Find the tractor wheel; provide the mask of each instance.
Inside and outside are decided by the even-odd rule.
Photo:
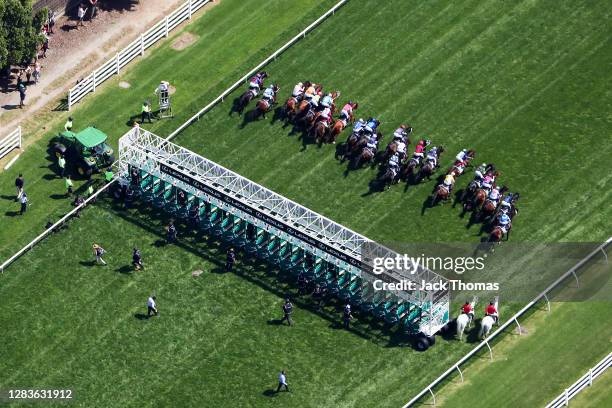
[[[92,169],[88,167],[86,167],[82,165],[78,165],[77,168],[77,173],[82,177],[89,177],[92,173]]]
[[[429,343],[429,345],[430,347],[434,345],[435,345],[436,339],[435,335],[431,335],[433,336],[428,336],[426,337]]]
[[[54,144],[52,149],[55,156],[58,160],[62,155],[65,155],[66,149],[66,148],[64,145],[57,143],[55,144]]]
[[[416,342],[415,346],[418,351],[425,351],[429,348],[430,344],[428,339],[427,337],[423,335],[419,335]]]

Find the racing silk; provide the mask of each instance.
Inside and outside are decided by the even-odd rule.
[[[457,154],[456,159],[457,161],[462,162],[467,158],[467,152],[464,150],[463,150]]]
[[[266,88],[263,94],[264,98],[266,98],[272,100],[274,97],[274,89],[271,87],[267,87],[269,88]]]
[[[315,95],[316,91],[314,86],[311,85],[305,92],[305,97],[307,98],[311,98]]]
[[[503,227],[506,227],[510,222],[510,218],[507,214],[503,213],[502,213],[498,219],[499,225]]]
[[[503,198],[503,202],[509,205],[512,203],[513,195],[514,194],[510,193],[505,197]]]
[[[485,312],[488,315],[496,315],[497,313],[497,311],[494,305],[490,305],[490,304],[486,307]]]
[[[377,137],[374,135],[372,135],[368,140],[366,146],[371,149],[376,149],[377,145]]]
[[[353,109],[352,105],[347,103],[343,106],[342,110],[343,114],[345,112],[350,115],[351,114]]]
[[[406,144],[402,141],[401,141],[397,143],[397,152],[403,154],[401,155],[405,155],[407,150],[407,148]]]
[[[404,129],[400,127],[401,128],[396,129],[393,134],[394,138],[396,138],[403,139],[406,135],[406,133]]]
[[[437,153],[438,149],[437,147],[433,147],[427,154],[428,159],[433,159],[433,160],[437,159]]]
[[[489,194],[489,199],[495,201],[499,200],[500,196],[500,193],[498,189],[496,188],[493,188]]]
[[[292,96],[297,97],[303,94],[304,90],[304,87],[297,84],[294,88],[292,94]]]
[[[451,187],[450,186],[455,182],[454,176],[451,174],[447,174],[444,179],[444,185]]]
[[[371,119],[366,125],[367,130],[371,131],[369,132],[374,132],[376,129],[378,125],[378,123],[375,119]]]
[[[488,175],[486,176],[485,176],[482,183],[483,187],[487,188],[491,188],[493,181],[494,181],[492,177]]]
[[[331,109],[328,107],[327,107],[323,109],[319,115],[320,118],[329,119],[331,114]]]
[[[468,314],[473,313],[473,308],[471,304],[467,303],[468,304],[463,305],[462,309],[465,314]]]
[[[415,150],[415,154],[420,154],[420,155],[424,154],[425,150],[425,145],[420,143],[416,145]]]
[[[395,154],[389,159],[389,166],[391,167],[395,167],[399,166],[400,159],[399,155]]]
[[[320,95],[317,94],[312,97],[311,102],[315,107],[318,106],[320,98]]]
[[[361,121],[357,121],[354,126],[353,129],[353,133],[360,133],[363,128],[365,124],[365,122]]]
[[[259,88],[263,85],[263,81],[259,74],[258,74],[251,78],[249,85],[250,87]]]
[[[331,96],[326,95],[323,99],[322,98],[321,104],[327,108],[329,108],[332,106],[333,102],[333,100]]]

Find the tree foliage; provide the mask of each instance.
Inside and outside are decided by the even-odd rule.
[[[32,8],[32,0],[0,0],[0,68],[6,68],[12,65],[20,65],[29,62],[36,54],[37,49],[44,39],[41,33],[41,29],[47,17],[47,9],[41,10],[34,14]]]

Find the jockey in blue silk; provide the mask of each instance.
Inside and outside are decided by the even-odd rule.
[[[427,153],[427,155],[426,160],[430,162],[431,162],[434,167],[437,167],[438,149],[440,149],[436,146],[433,146]]]
[[[468,150],[467,149],[463,149],[462,151],[457,154],[456,159],[458,161],[462,162],[466,160],[467,158],[467,154]]]
[[[502,200],[500,204],[501,208],[500,207],[501,212],[505,214],[506,213],[511,209],[513,200],[514,198],[514,194],[512,193],[508,193]]]
[[[498,225],[506,232],[508,231],[511,221],[510,217],[507,214],[503,213],[501,214],[500,214],[497,220]]]
[[[361,117],[358,121],[356,121],[354,126],[353,127],[353,133],[356,134],[360,134],[364,128],[366,123]]]
[[[369,136],[366,146],[366,148],[370,149],[373,152],[375,152],[377,148],[378,144],[378,140],[377,135],[374,134]]]
[[[323,97],[320,103],[323,107],[327,108],[331,108],[333,104],[334,101],[331,93],[329,93]]]
[[[267,100],[270,104],[275,103],[276,90],[276,86],[273,84],[264,89],[263,98]]]
[[[376,130],[378,126],[380,123],[377,119],[373,118],[370,118],[366,124],[364,128],[365,131],[371,134],[377,133],[376,132]]]

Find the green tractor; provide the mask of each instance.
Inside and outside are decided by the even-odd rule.
[[[66,161],[67,168],[74,167],[79,175],[83,177],[88,177],[92,174],[102,171],[109,166],[115,161],[113,150],[106,142],[108,136],[97,128],[90,126],[76,134],[70,131],[63,132],[56,138],[52,142],[51,150],[53,155],[58,158],[63,155]]]

